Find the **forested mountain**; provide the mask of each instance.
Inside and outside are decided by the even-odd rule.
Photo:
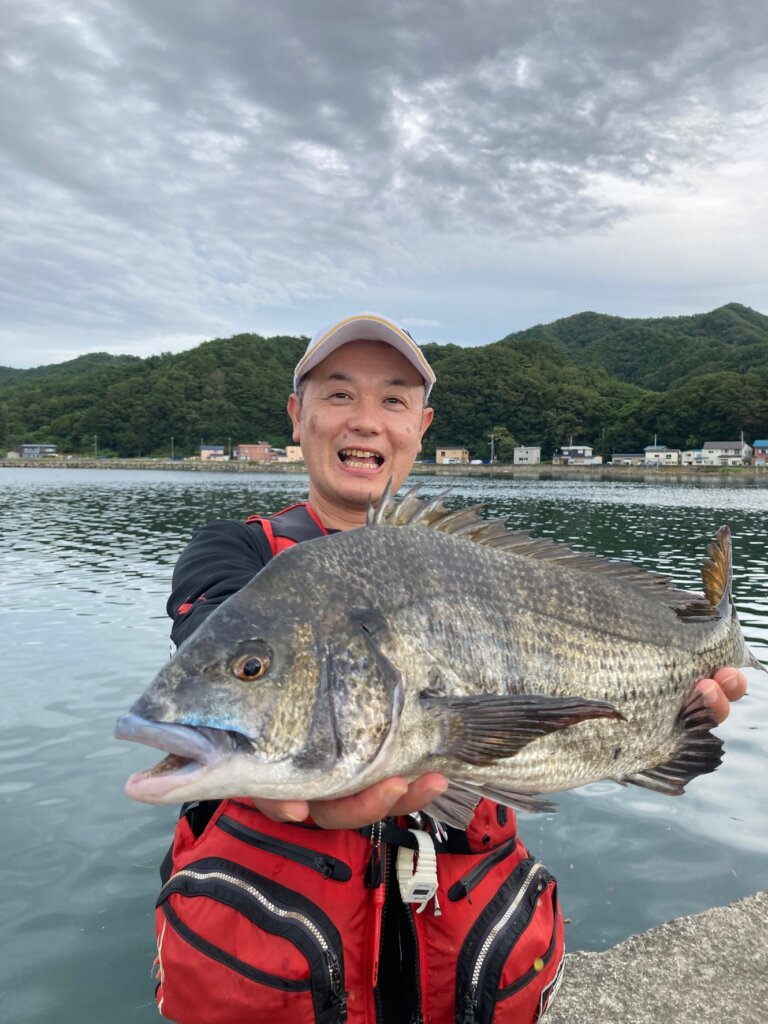
[[[768,316],[731,303],[712,312],[695,316],[639,320],[586,312],[511,335],[498,342],[469,348],[429,343],[424,350],[439,377],[431,398],[437,415],[423,454],[432,455],[436,444],[467,446],[474,458],[487,456],[490,431],[524,444],[542,444],[545,456],[572,438],[606,455],[619,450],[640,450],[657,435],[660,443],[688,448],[710,439],[736,439],[743,429],[748,440],[768,435]],[[0,367],[0,451],[24,441],[53,441],[64,451],[89,452],[96,434],[100,451],[126,456],[169,455],[173,436],[176,454],[191,455],[203,443],[291,442],[284,403],[291,386],[293,367],[306,347],[307,338],[243,335],[206,342],[187,352],[141,358],[94,353],[60,364],[24,370]]]

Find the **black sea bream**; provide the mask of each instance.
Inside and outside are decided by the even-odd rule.
[[[452,787],[427,810],[450,824],[465,825],[480,795],[517,807],[551,809],[542,795],[605,779],[636,784],[676,796],[693,777],[718,767],[722,743],[709,732],[714,719],[694,691],[695,682],[723,665],[759,665],[748,652],[731,598],[731,546],[728,528],[720,528],[703,568],[704,595],[680,592],[665,579],[624,563],[604,560],[482,520],[476,508],[448,512],[439,498],[427,503],[411,493],[398,505],[386,496],[367,526],[296,545],[275,557],[248,585],[214,611],[177,652],[118,726],[115,735],[165,750],[171,755],[151,770],[130,777],[128,796],[155,804],[237,796],[301,799],[331,798],[354,792],[395,773],[411,779],[430,769],[444,772]]]

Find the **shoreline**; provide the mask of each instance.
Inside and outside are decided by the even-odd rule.
[[[704,480],[709,483],[728,482],[768,482],[768,469],[756,467],[694,467],[588,466],[554,466],[546,464],[536,466],[496,465],[452,465],[416,464],[411,471],[411,476],[464,477],[543,480],[578,479],[598,481],[629,482],[648,481],[656,483],[662,480]],[[80,459],[42,458],[38,459],[0,459],[0,468],[51,469],[138,470],[184,472],[304,474],[306,470],[303,463],[261,463],[204,461],[200,460],[178,461],[167,459]]]

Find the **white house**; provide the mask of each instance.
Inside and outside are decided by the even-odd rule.
[[[741,440],[729,441],[706,441],[703,447],[706,465],[725,466],[737,466],[747,464],[752,460],[753,448],[742,439]]]
[[[691,449],[689,450],[684,450],[681,455],[681,464],[688,466],[701,466],[706,464],[706,457],[703,449]]]
[[[541,463],[541,446],[519,446],[514,448],[513,457],[513,465],[536,465]]]
[[[637,466],[642,465],[645,461],[644,453],[640,452],[641,453],[613,453],[611,460],[612,465],[632,465]]]
[[[679,449],[671,449],[663,445],[654,444],[646,447],[644,450],[646,466],[664,466],[679,465],[681,453]]]
[[[564,446],[553,454],[552,461],[553,465],[598,465],[602,464],[602,456],[594,456],[592,447],[583,445],[571,445]]]

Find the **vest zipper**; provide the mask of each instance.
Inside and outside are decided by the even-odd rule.
[[[162,900],[164,891],[180,878],[185,877],[202,882],[210,880],[219,881],[238,889],[257,901],[268,913],[276,917],[295,922],[304,928],[312,937],[321,951],[325,960],[332,1005],[337,1007],[339,1024],[344,1024],[347,1019],[346,994],[343,989],[342,971],[338,958],[327,938],[317,924],[306,915],[294,910],[287,910],[274,904],[261,890],[240,878],[222,871],[197,871],[190,868],[184,868],[175,873],[162,888],[158,899],[158,903]]]
[[[324,854],[273,836],[259,832],[228,816],[222,814],[217,820],[216,825],[229,834],[251,845],[303,865],[319,873],[324,877],[340,881],[348,881],[352,876],[351,867],[339,859],[330,857]]]
[[[528,893],[538,884],[540,890],[544,888],[537,877],[544,867],[541,863],[535,862],[528,871],[512,902],[496,920],[489,930],[476,957],[471,973],[469,986],[465,1000],[464,1014],[462,1024],[476,1024],[481,1019],[477,1016],[478,1004],[478,992],[484,965],[496,939],[519,913],[522,902]]]
[[[465,897],[471,903],[469,894],[498,863],[513,853],[517,845],[517,838],[513,837],[503,843],[495,850],[483,856],[479,863],[472,868],[461,878],[450,887],[447,892],[448,900],[456,902]]]

